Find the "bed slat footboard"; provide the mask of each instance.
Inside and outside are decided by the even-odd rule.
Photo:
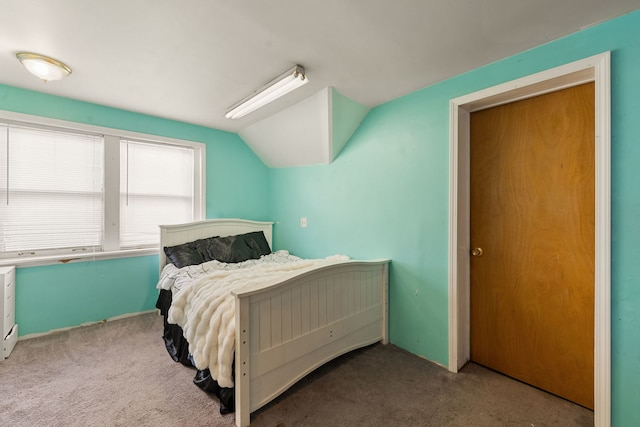
[[[245,426],[250,424],[250,414],[275,398],[308,373],[327,362],[349,351],[380,341],[387,343],[387,312],[388,260],[373,261],[351,261],[318,268],[286,281],[270,286],[236,292],[236,425]]]

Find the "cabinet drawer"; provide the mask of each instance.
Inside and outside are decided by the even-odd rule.
[[[4,302],[4,308],[3,313],[8,314],[6,313],[12,312],[14,311],[15,305],[15,286],[11,286],[10,289],[5,289]]]
[[[15,281],[15,268],[10,268],[9,270],[4,276],[5,287],[7,287],[8,284],[12,284],[12,286],[14,285]]]
[[[8,335],[6,335],[3,341],[3,352],[2,356],[3,356],[0,360],[9,357],[9,356],[16,344],[18,337],[18,325],[15,325],[12,329],[11,327]]]
[[[3,325],[4,323],[3,333],[2,337],[5,338],[15,324],[15,312],[13,306],[9,311],[5,311],[4,314]]]

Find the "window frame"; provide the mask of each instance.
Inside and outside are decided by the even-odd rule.
[[[20,257],[0,258],[0,265],[33,266],[84,261],[155,255],[159,254],[159,247],[120,249],[120,216],[119,212],[120,194],[120,141],[125,139],[154,144],[187,147],[194,149],[194,222],[205,219],[206,197],[206,144],[199,142],[86,124],[26,114],[0,110],[0,120],[7,123],[25,126],[42,127],[55,130],[76,132],[102,136],[104,141],[104,190],[103,194],[104,200],[102,248],[71,253],[63,250],[54,250],[38,255],[32,255]]]

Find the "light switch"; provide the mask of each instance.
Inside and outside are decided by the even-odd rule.
[[[307,227],[307,219],[306,217],[302,217],[300,220],[300,227]]]

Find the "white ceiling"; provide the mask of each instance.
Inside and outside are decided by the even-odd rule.
[[[0,0],[0,83],[142,113],[232,131],[238,131],[316,93],[324,87],[333,86],[342,94],[368,107],[372,107],[442,80],[574,32],[591,25],[637,9],[640,5],[639,0],[236,0]],[[239,120],[224,119],[227,108],[296,63],[306,67],[310,83],[273,104]],[[30,51],[51,56],[67,63],[74,71],[66,80],[45,84],[26,72],[15,58],[17,51]]]

